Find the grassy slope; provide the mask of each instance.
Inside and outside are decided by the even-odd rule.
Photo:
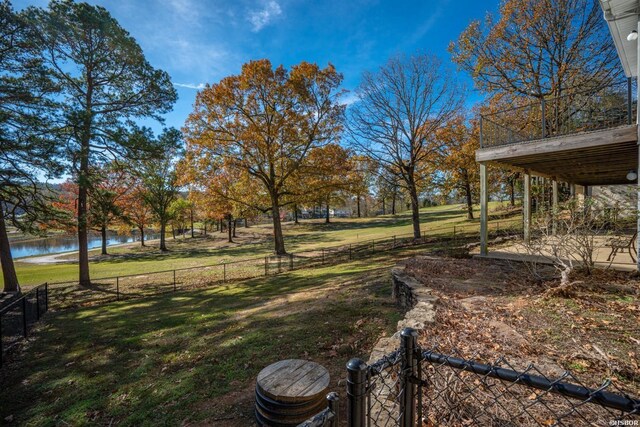
[[[154,248],[140,249],[136,245],[109,249],[112,257],[91,261],[91,271],[94,278],[107,277],[170,269],[216,264],[221,262],[261,256],[272,253],[272,241],[270,225],[253,226],[248,229],[238,228],[240,244],[225,244],[225,235],[213,233],[214,239],[176,240],[168,239],[170,253],[162,253]],[[365,240],[387,238],[396,235],[412,233],[410,211],[394,216],[385,216],[373,218],[333,219],[331,224],[324,224],[323,220],[306,220],[297,226],[290,224],[285,225],[285,241],[288,250],[294,252],[347,244]],[[77,264],[72,262],[63,264],[33,264],[17,261],[16,268],[22,285],[33,285],[45,282],[53,282],[77,280]],[[464,211],[459,204],[421,209],[422,229],[429,233],[438,228],[465,225],[470,232],[479,224],[479,220],[468,221]],[[98,255],[99,251],[94,249],[91,254]],[[68,257],[73,259],[75,254]]]
[[[15,424],[40,425],[174,425],[199,421],[206,425],[248,425],[251,419],[253,381],[261,368],[283,358],[305,358],[317,361],[330,369],[333,389],[338,389],[337,381],[344,376],[344,361],[351,357],[366,355],[380,334],[392,332],[400,315],[390,298],[389,267],[394,261],[389,254],[377,259],[312,270],[304,270],[207,289],[48,314],[23,353],[19,353],[0,373],[0,419],[13,416]]]

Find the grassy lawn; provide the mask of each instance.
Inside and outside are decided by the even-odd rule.
[[[212,233],[209,238],[168,239],[169,253],[162,253],[156,249],[155,244],[144,249],[135,244],[111,248],[109,256],[101,257],[98,250],[90,251],[92,276],[96,278],[216,264],[236,260],[264,256],[272,253],[271,225],[260,225],[247,228],[238,227],[238,237],[235,243],[226,243],[226,234]],[[289,222],[284,226],[285,240],[288,251],[293,253],[341,245],[354,244],[368,240],[386,238],[396,235],[408,234],[412,232],[410,211],[393,216],[389,215],[372,218],[334,218],[330,224],[325,224],[323,219],[303,220],[299,226]],[[429,235],[449,233],[454,225],[458,227],[458,233],[463,232],[474,234],[479,226],[479,220],[467,220],[465,210],[459,205],[448,205],[421,209],[422,229]],[[76,253],[64,256],[69,262],[54,264],[35,264],[22,261],[16,261],[16,269],[22,286],[34,285],[46,282],[77,281]],[[494,218],[492,223],[500,222],[500,228],[518,222],[519,216],[506,219]],[[492,202],[491,208],[497,208],[498,202]]]
[[[11,360],[0,372],[0,420],[13,419],[12,425],[173,425],[189,423],[242,426],[251,424],[254,381],[259,371],[269,364],[284,358],[305,358],[319,362],[331,371],[331,389],[338,389],[338,380],[344,377],[344,365],[350,357],[366,356],[379,336],[393,332],[400,315],[391,299],[388,272],[395,259],[386,253],[379,258],[318,269],[300,270],[272,277],[245,281],[203,290],[188,291],[48,314],[25,346],[12,354]]]

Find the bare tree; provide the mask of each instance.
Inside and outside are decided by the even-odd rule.
[[[375,73],[365,73],[356,92],[359,99],[348,111],[348,127],[352,145],[359,151],[376,161],[388,172],[397,175],[410,197],[411,201],[414,238],[421,238],[418,195],[421,186],[434,168],[432,166],[443,146],[436,136],[436,131],[451,119],[461,105],[462,98],[459,86],[450,78],[450,74],[436,57],[423,54],[393,57]]]
[[[606,237],[610,230],[616,228],[606,214],[605,210],[597,206],[592,199],[588,198],[582,204],[573,198],[555,210],[546,210],[534,218],[533,224],[534,238],[528,243],[522,243],[525,252],[544,263],[553,265],[561,277],[560,286],[564,291],[571,286],[570,275],[578,267],[588,274],[592,272],[595,266],[596,254],[610,245],[610,239]],[[537,268],[535,260],[530,269],[533,274],[537,275]]]

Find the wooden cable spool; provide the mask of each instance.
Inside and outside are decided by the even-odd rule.
[[[261,426],[278,427],[296,426],[324,409],[327,405],[325,398],[328,391],[329,381],[329,373],[325,368],[314,362],[296,359],[286,359],[265,367],[258,375],[256,383],[256,406],[255,411],[257,424]]]

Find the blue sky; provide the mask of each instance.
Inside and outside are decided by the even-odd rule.
[[[351,0],[136,0],[101,0],[88,2],[102,5],[135,37],[152,65],[169,73],[179,93],[179,99],[172,113],[166,115],[166,125],[180,128],[191,110],[198,88],[205,83],[215,83],[225,76],[239,73],[242,64],[252,59],[268,58],[275,64],[289,66],[304,60],[324,65],[331,61],[344,76],[344,88],[351,90],[357,87],[362,71],[373,71],[394,54],[420,51],[437,55],[446,63],[450,62],[447,47],[473,19],[482,19],[487,11],[495,12],[499,0],[430,0],[415,1]],[[31,5],[46,6],[47,1],[14,1],[14,8],[19,9]],[[479,96],[470,91],[467,105],[471,105]],[[467,76],[460,75],[469,87],[473,87]]]

